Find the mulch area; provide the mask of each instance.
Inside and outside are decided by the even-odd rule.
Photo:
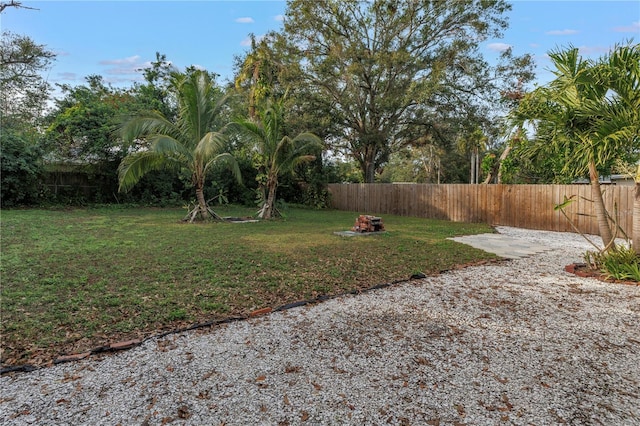
[[[565,271],[569,273],[575,274],[577,276],[582,277],[595,278],[601,281],[605,282],[628,285],[636,286],[640,286],[640,282],[636,281],[624,280],[620,280],[614,279],[601,272],[601,271],[590,268],[587,264],[583,263],[573,263],[565,266]]]

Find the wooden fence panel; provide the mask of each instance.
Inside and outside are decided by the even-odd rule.
[[[566,197],[574,200],[565,209],[568,217],[580,231],[590,234],[599,234],[589,185],[512,185],[422,184],[330,184],[331,208],[356,212],[360,214],[386,214],[441,219],[462,222],[478,222],[531,229],[574,232],[573,227],[560,211],[555,211],[554,206],[563,202]],[[631,237],[634,187],[610,185],[604,188],[605,205],[611,213],[617,212],[617,221],[627,235]]]

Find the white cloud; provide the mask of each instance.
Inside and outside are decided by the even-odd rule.
[[[235,20],[235,22],[240,23],[246,24],[249,23],[254,23],[254,19],[250,17],[240,17]]]
[[[131,64],[136,63],[140,59],[140,55],[135,55],[133,56],[121,59],[105,60],[100,61],[99,64],[104,65],[116,65]]]
[[[578,50],[580,54],[584,55],[599,54],[605,54],[611,51],[612,50],[608,47],[598,46],[586,46],[582,45],[584,46],[578,46]]]
[[[504,51],[512,47],[511,45],[504,43],[491,43],[487,45],[488,49],[493,51],[500,52]]]
[[[569,35],[576,34],[580,31],[577,30],[569,29],[566,29],[562,30],[554,30],[548,31],[544,34],[551,35]]]
[[[58,72],[56,81],[74,81],[78,80],[78,76],[76,73],[72,72]]]
[[[105,74],[110,75],[124,75],[139,74],[141,69],[151,66],[150,62],[141,62],[139,54],[129,57],[117,59],[112,59],[99,61],[99,65],[106,65],[109,67],[105,70]]]
[[[531,43],[528,45],[532,48],[539,48],[540,46],[540,44],[536,43]]]
[[[274,16],[274,20],[276,21],[280,21],[280,22],[284,21],[285,18],[284,15],[280,15],[282,14]]]
[[[615,27],[614,26],[613,31],[618,32],[628,32],[635,33],[640,32],[640,21],[636,21],[631,24],[632,25],[626,26],[621,26]]]

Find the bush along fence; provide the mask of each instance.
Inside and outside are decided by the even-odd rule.
[[[357,212],[361,214],[390,214],[448,220],[458,222],[477,222],[530,229],[570,232],[575,232],[567,218],[554,207],[568,198],[574,199],[564,209],[568,217],[581,232],[598,235],[598,230],[590,185],[494,185],[393,183],[389,184],[329,184],[330,206],[336,209]],[[608,185],[603,187],[606,208],[614,216],[624,231],[631,238],[634,186]]]

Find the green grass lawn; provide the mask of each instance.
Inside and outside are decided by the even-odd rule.
[[[333,235],[334,231],[349,230],[358,213],[288,208],[285,219],[241,224],[226,223],[186,224],[179,221],[186,211],[178,209],[126,209],[106,208],[62,210],[2,210],[1,215],[1,297],[0,301],[3,365],[46,362],[62,353],[79,352],[119,340],[142,337],[191,324],[237,315],[244,315],[256,309],[360,289],[409,277],[415,272],[434,273],[457,265],[495,257],[481,251],[446,239],[451,236],[492,231],[488,225],[458,223],[385,215],[383,219],[388,233],[383,235],[347,238]],[[255,211],[232,206],[216,209],[222,216],[248,216]]]

